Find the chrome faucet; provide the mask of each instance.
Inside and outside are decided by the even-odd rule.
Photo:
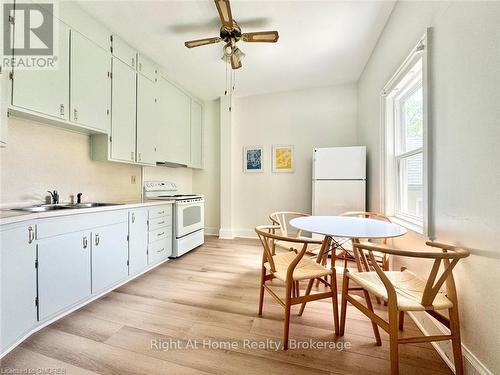
[[[57,191],[55,189],[53,192],[49,191],[48,192],[51,196],[52,200],[52,204],[59,204],[59,195]]]

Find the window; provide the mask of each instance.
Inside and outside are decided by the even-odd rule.
[[[384,114],[383,119],[383,151],[385,156],[382,171],[383,175],[382,198],[386,215],[390,216],[393,220],[419,233],[427,232],[428,221],[427,214],[428,210],[426,138],[427,132],[426,105],[427,101],[424,72],[426,72],[425,37],[411,53],[384,89],[382,105]]]

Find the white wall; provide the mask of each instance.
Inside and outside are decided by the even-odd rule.
[[[205,195],[205,233],[215,235],[219,234],[220,222],[220,110],[220,100],[204,102],[203,145],[204,167],[202,170],[193,170],[193,192]]]
[[[45,202],[46,190],[59,190],[61,201],[68,201],[70,196],[80,192],[84,193],[84,199],[88,201],[118,201],[139,199],[141,190],[141,171],[140,167],[123,164],[91,161],[90,156],[90,141],[88,136],[12,117],[8,119],[9,137],[7,148],[0,150],[0,173],[1,178],[0,189],[0,203],[4,205],[34,202]],[[136,184],[131,183],[131,176],[136,176]]]
[[[359,114],[358,118],[360,143],[369,145],[369,205],[371,210],[379,210],[380,122],[380,91],[429,25],[433,27],[433,43],[431,47],[432,93],[431,91],[433,173],[432,190],[434,205],[433,215],[437,240],[461,245],[470,249],[472,255],[460,263],[456,271],[462,326],[462,338],[467,359],[475,363],[474,355],[492,373],[500,373],[500,358],[497,351],[500,346],[500,286],[498,235],[500,228],[500,89],[500,2],[408,2],[397,3],[386,27],[358,84]],[[398,247],[422,246],[424,239],[414,233],[395,242]],[[422,271],[422,266],[405,260],[410,269],[416,267]],[[450,348],[443,345],[445,352]]]
[[[268,215],[274,211],[283,210],[311,212],[311,174],[312,152],[313,147],[344,146],[357,144],[356,124],[357,102],[355,84],[238,98],[234,102],[234,115],[232,127],[232,155],[233,231],[235,236],[255,236],[254,228],[258,225],[269,223]],[[295,173],[272,173],[271,154],[273,144],[295,145]],[[243,173],[243,146],[262,145],[264,149],[264,173]]]

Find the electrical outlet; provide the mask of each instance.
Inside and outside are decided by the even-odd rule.
[[[136,184],[136,177],[137,176],[133,175],[131,177],[131,184]]]

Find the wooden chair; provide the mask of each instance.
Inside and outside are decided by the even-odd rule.
[[[387,222],[391,222],[389,218],[381,214],[375,212],[355,211],[351,211],[340,214],[340,216],[357,217],[367,218],[371,219],[384,221]],[[347,253],[350,249],[352,252],[352,242],[359,242],[367,244],[382,246],[387,247],[387,238],[373,240],[371,239],[363,239],[366,241],[362,241],[359,239],[352,239],[350,244],[344,244],[343,247]],[[384,271],[389,271],[389,257],[386,253],[375,252],[374,254],[375,258],[380,265]],[[352,259],[354,258],[353,254],[350,254]]]
[[[271,221],[273,226],[279,226],[279,231],[282,236],[285,237],[303,238],[309,241],[310,237],[302,237],[302,231],[298,229],[292,229],[289,227],[289,223],[293,218],[311,216],[308,214],[299,212],[285,211],[281,211],[279,212],[274,212],[269,215]],[[277,240],[274,244],[278,247],[289,250],[295,250],[297,251],[301,249],[302,245],[300,242],[298,243],[284,240],[282,241]],[[322,243],[309,243],[306,253],[310,255],[317,255]],[[292,231],[295,233],[292,236]]]
[[[460,259],[470,256],[468,251],[449,245],[429,241],[425,243],[431,247],[440,249],[440,251],[415,251],[399,250],[390,248],[359,243],[354,243],[354,252],[356,257],[361,259],[370,260],[374,271],[364,272],[345,271],[343,279],[341,311],[340,336],[344,335],[345,327],[347,302],[351,303],[368,317],[376,327],[375,334],[377,345],[381,345],[378,326],[388,332],[390,339],[390,350],[391,374],[399,374],[399,359],[398,344],[451,340],[453,349],[456,374],[463,374],[463,369],[457,294],[452,271]],[[447,335],[442,335],[411,337],[399,337],[398,327],[402,331],[405,311],[424,311],[438,320],[449,328],[451,333]],[[374,252],[380,252],[396,256],[429,259],[434,259],[433,266],[427,279],[422,279],[404,268],[399,271],[384,272],[375,258]],[[358,296],[349,294],[349,284],[351,280],[361,287],[365,291],[378,297],[388,302],[388,321],[375,314],[369,305],[365,307],[360,301]],[[448,310],[449,319],[436,312],[440,310]],[[442,285],[446,285],[446,293],[441,291]],[[439,272],[442,263],[444,269]]]
[[[337,291],[335,269],[329,269],[323,266],[319,257],[316,261],[304,256],[310,244],[327,246],[327,241],[322,241],[306,238],[286,237],[272,233],[280,226],[260,226],[255,229],[263,246],[263,250],[259,304],[259,316],[262,315],[263,307],[264,291],[268,291],[276,301],[285,308],[285,315],[283,345],[284,350],[288,350],[288,345],[290,318],[291,306],[305,302],[328,298],[332,298],[335,335],[339,333]],[[317,279],[329,287],[330,291],[300,297],[299,286],[299,281]],[[285,299],[280,298],[265,282],[276,278],[285,284]],[[294,247],[301,247],[297,251],[291,250],[284,253],[276,254],[274,244],[277,240],[294,243]],[[331,275],[331,284],[322,279],[327,275]]]

